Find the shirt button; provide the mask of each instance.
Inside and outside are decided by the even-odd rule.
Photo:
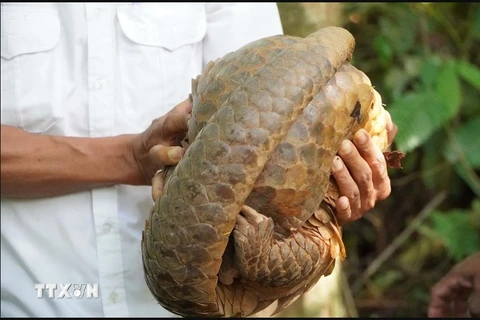
[[[111,301],[113,304],[117,303],[118,299],[118,294],[115,292],[111,292],[109,296],[110,303]]]
[[[98,7],[94,9],[88,15],[88,20],[93,20],[99,18],[102,14],[104,10],[105,9],[101,8]]]
[[[97,18],[103,13],[104,9],[98,7],[94,9],[93,13],[95,18]]]
[[[108,234],[111,230],[112,226],[108,223],[104,223],[102,227],[104,234]]]
[[[105,86],[105,80],[101,79],[97,79],[99,80],[96,80],[94,84],[97,89],[100,90]]]

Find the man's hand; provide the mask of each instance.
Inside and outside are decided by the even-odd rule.
[[[480,252],[468,257],[456,265],[432,288],[431,293],[430,302],[428,310],[428,317],[467,317],[467,309],[472,317],[480,317]]]
[[[33,134],[12,126],[2,125],[1,136],[1,176],[1,196],[12,198],[27,198],[56,196],[120,184],[135,185],[150,185],[155,172],[167,165],[176,164],[183,155],[183,149],[179,147],[172,147],[178,137],[182,137],[187,130],[187,120],[192,107],[189,101],[183,101],[167,114],[153,121],[152,125],[142,134],[124,134],[116,136],[96,138],[43,135]]]
[[[190,116],[192,105],[188,98],[173,108],[173,109],[163,116],[154,120],[150,126],[142,133],[136,136],[132,141],[132,153],[139,172],[143,178],[142,184],[152,184],[152,197],[155,201],[160,194],[163,186],[163,181],[160,175],[154,175],[159,170],[163,170],[165,166],[177,164],[184,155],[184,148],[175,145],[180,139],[184,137],[188,129],[188,120]]]
[[[383,200],[390,195],[391,189],[385,158],[382,151],[375,144],[368,133],[364,130],[360,128],[355,134],[353,138],[353,143],[348,140],[344,140],[339,151],[339,156],[336,157],[333,164],[332,174],[336,181],[341,195],[336,202],[337,218],[340,225],[360,219],[363,215],[374,207],[377,201]],[[397,132],[397,126],[392,122],[389,112],[383,111],[386,118],[388,138],[388,144],[391,144]]]

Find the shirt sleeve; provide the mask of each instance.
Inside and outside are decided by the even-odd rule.
[[[236,50],[246,44],[264,37],[283,34],[283,30],[277,5],[274,1],[273,3],[206,3],[207,23],[207,30],[206,35],[203,41],[203,67],[209,62],[221,57],[227,53]]]

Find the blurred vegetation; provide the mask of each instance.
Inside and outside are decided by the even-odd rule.
[[[430,288],[456,263],[480,249],[480,3],[359,3],[343,3],[340,18],[335,24],[344,27],[354,35],[356,43],[352,64],[368,75],[399,129],[392,148],[404,152],[403,169],[391,170],[392,195],[380,203],[363,219],[344,227],[344,232],[348,256],[343,266],[354,297],[359,316],[370,317],[405,316],[409,317],[426,316]],[[278,3],[285,35],[305,36],[323,25],[310,15],[307,3]]]

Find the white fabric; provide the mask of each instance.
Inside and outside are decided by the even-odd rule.
[[[255,39],[282,33],[276,3],[16,3],[1,3],[1,123],[18,127],[32,133],[84,137],[98,137],[140,132],[147,128],[153,119],[162,115],[189,95],[191,82],[207,63]],[[1,198],[1,316],[93,316],[97,317],[128,316],[172,316],[155,301],[144,282],[140,246],[141,232],[152,204],[150,188],[121,185],[57,197],[25,200]],[[99,299],[49,299],[46,291],[42,300],[37,297],[36,283],[53,284],[99,284]]]

